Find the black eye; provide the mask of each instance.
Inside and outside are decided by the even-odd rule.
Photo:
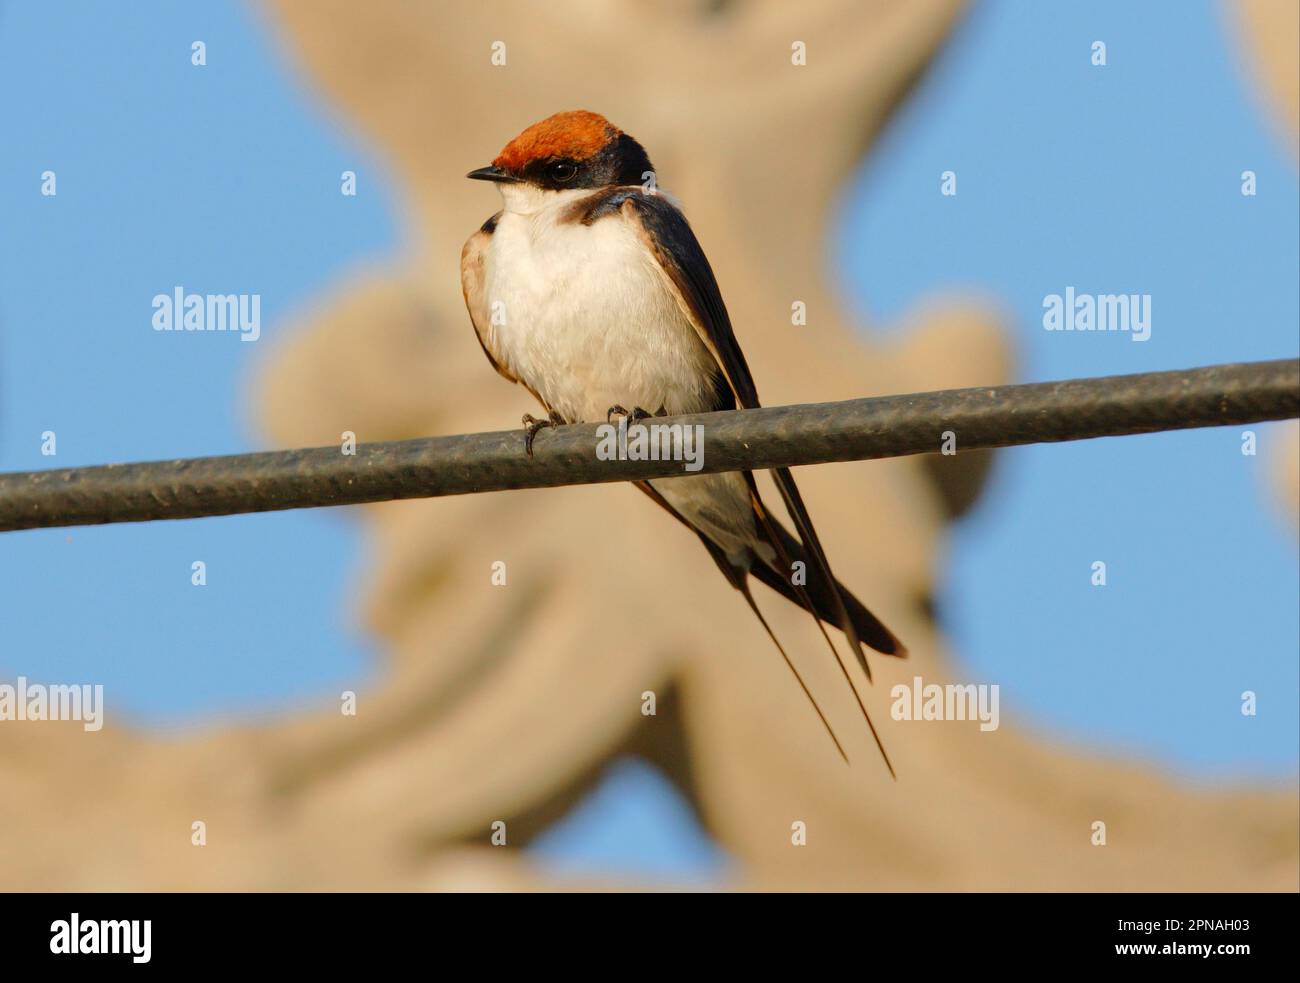
[[[567,182],[571,180],[576,176],[577,168],[573,163],[560,161],[550,165],[549,172],[551,178],[557,182]]]

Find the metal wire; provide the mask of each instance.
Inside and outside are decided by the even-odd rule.
[[[958,451],[1202,427],[1244,424],[1300,416],[1300,360],[1289,359],[1143,374],[892,396],[647,420],[643,423],[703,427],[702,473],[939,453],[946,441]],[[532,458],[525,454],[523,431],[436,437],[356,446],[352,456],[332,447],[20,473],[0,474],[0,530],[188,518],[669,476],[685,474],[682,460],[600,460],[598,425],[584,424],[545,430],[537,435]]]

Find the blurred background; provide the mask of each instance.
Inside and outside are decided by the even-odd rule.
[[[836,758],[760,630],[693,539],[629,488],[578,488],[180,522],[16,533],[0,537],[0,679],[105,685],[106,728],[0,723],[0,887],[13,889],[703,887],[907,889],[1296,889],[1300,710],[1297,431],[1292,424],[1258,426],[1258,454],[1243,456],[1241,429],[1202,430],[968,455],[806,468],[799,477],[837,571],[911,647],[909,664],[882,666],[869,701],[901,776],[890,783],[808,624],[759,596],[851,745],[851,769]],[[562,109],[595,109],[641,140],[708,251],[768,404],[1296,356],[1300,313],[1300,201],[1296,175],[1300,14],[1291,0],[1210,3],[704,2],[445,5],[284,1],[193,5],[6,2],[0,9],[0,469],[25,470],[295,446],[510,428],[530,405],[483,361],[459,296],[459,246],[499,204],[495,191],[462,180],[528,123]],[[1002,726],[889,721],[889,686],[914,677],[1000,685]],[[262,338],[153,331],[151,299],[176,289],[261,295]],[[1152,295],[1152,338],[1043,331],[1043,297],[1075,290]],[[359,694],[356,717],[338,712],[343,690]],[[509,830],[506,850],[489,845],[494,821]],[[790,325],[793,302],[807,303],[808,325]],[[41,455],[42,432],[57,433],[57,456]],[[791,846],[793,822],[806,823],[808,846]],[[1089,843],[1095,821],[1107,823],[1107,846]],[[207,846],[191,846],[193,822],[206,823]],[[1244,691],[1257,693],[1258,715],[1241,714]]]

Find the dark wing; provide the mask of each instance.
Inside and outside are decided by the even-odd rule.
[[[751,373],[736,339],[714,275],[706,257],[687,221],[680,211],[663,194],[645,194],[638,188],[616,187],[585,200],[579,220],[588,225],[605,215],[620,212],[641,235],[675,290],[679,302],[702,340],[721,368],[738,405],[746,409],[760,405]]]
[[[605,195],[583,221],[593,221],[601,214],[617,209],[638,228],[668,278],[697,333],[721,367],[737,403],[745,409],[760,406],[752,375],[737,341],[713,271],[690,226],[680,211],[664,195],[643,193],[638,189],[622,188]],[[850,614],[789,468],[774,468],[771,473],[818,578],[834,622],[845,634],[864,669],[870,677],[862,637]],[[791,560],[783,539],[760,502],[751,478],[750,484],[756,515],[788,571]],[[866,640],[883,654],[906,654],[898,640],[873,617],[871,621],[879,628],[866,635]],[[817,616],[816,604],[801,590],[804,605]]]

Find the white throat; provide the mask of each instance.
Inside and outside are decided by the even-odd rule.
[[[504,183],[498,185],[507,212],[527,216],[537,215],[558,207],[563,207],[579,199],[592,194],[595,189],[587,188],[556,190],[543,189],[531,184],[523,183]]]

